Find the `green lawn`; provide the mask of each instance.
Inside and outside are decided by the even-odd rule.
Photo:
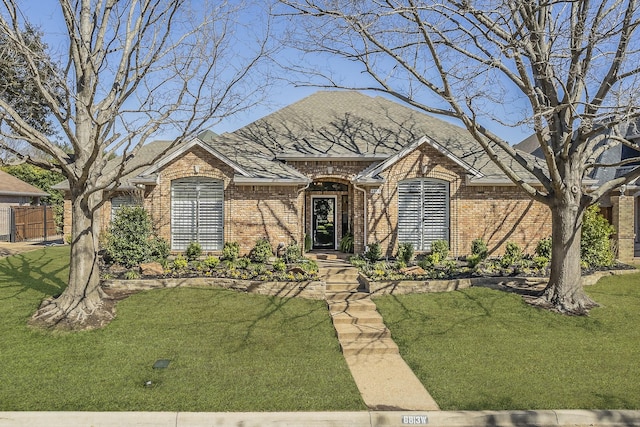
[[[587,293],[603,306],[593,309],[589,317],[567,317],[527,306],[519,296],[482,288],[476,288],[450,293],[379,297],[375,301],[403,356],[443,410],[522,409],[640,409],[640,281],[640,274],[603,278],[596,286],[587,287]]]
[[[186,288],[149,291],[132,296],[118,304],[116,320],[101,330],[70,333],[55,333],[29,328],[26,321],[44,297],[61,293],[67,276],[68,247],[56,247],[27,253],[0,260],[0,406],[0,410],[201,411],[273,411],[366,410],[341,353],[324,302],[243,294],[223,290]],[[153,362],[164,358],[172,360],[167,370],[152,369]],[[145,381],[152,381],[153,387],[144,387]]]

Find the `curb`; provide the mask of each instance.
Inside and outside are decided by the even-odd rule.
[[[331,412],[261,412],[231,413],[217,412],[213,413],[195,412],[0,412],[0,427],[114,427],[129,426],[174,427],[237,426],[249,427],[266,426],[310,426],[361,427],[401,427],[411,425],[426,425],[438,427],[479,427],[483,426],[506,427],[532,426],[545,427],[549,426],[576,427],[590,426],[599,427],[621,427],[640,426],[640,410],[543,410],[539,411],[407,411]]]

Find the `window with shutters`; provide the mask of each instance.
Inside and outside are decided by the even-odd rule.
[[[171,250],[184,250],[192,242],[198,242],[204,250],[220,250],[223,246],[223,223],[224,189],[222,181],[201,177],[191,177],[172,181],[171,188]]]
[[[142,206],[140,198],[135,196],[131,194],[122,194],[117,196],[116,196],[111,199],[111,220],[114,219],[119,209],[123,206]]]
[[[429,251],[434,240],[449,240],[449,182],[433,179],[414,179],[400,182],[398,186],[398,241],[402,243],[411,242],[417,251]]]

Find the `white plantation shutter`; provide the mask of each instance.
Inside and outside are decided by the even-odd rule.
[[[171,246],[173,250],[184,250],[192,242],[198,242],[204,250],[221,250],[223,245],[223,220],[224,190],[222,181],[199,177],[192,177],[172,181],[171,224],[171,233],[172,237]]]
[[[111,200],[111,221],[113,221],[119,209],[123,206],[141,206],[140,200],[132,195],[130,194],[120,194],[122,195],[114,196]]]
[[[445,181],[430,179],[416,179],[400,182],[398,188],[398,240],[402,243],[408,242],[413,244],[415,249],[421,251],[427,251],[431,249],[431,243],[436,240],[448,240],[449,232],[449,184]]]

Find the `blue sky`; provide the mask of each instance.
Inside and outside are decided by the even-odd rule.
[[[211,127],[214,132],[221,133],[235,130],[276,110],[299,100],[321,89],[310,87],[298,87],[283,80],[270,85],[267,91],[267,101],[247,111],[225,119],[221,122]],[[53,52],[61,53],[65,49],[66,29],[60,11],[59,3],[55,0],[40,0],[36,1],[25,1],[22,6],[22,10],[26,18],[43,31],[45,41]],[[360,83],[363,78],[362,68],[356,64],[335,60],[330,60],[332,72],[348,82]],[[513,144],[518,143],[532,133],[528,129],[506,127],[487,121],[484,125],[499,136]],[[291,51],[282,51],[278,59],[284,62],[292,60],[296,62],[298,54]],[[498,105],[496,109],[496,114],[508,114],[509,106]],[[274,68],[273,70],[277,75],[285,72]],[[381,95],[378,93],[370,93],[370,95]],[[256,19],[254,15],[251,19]]]

